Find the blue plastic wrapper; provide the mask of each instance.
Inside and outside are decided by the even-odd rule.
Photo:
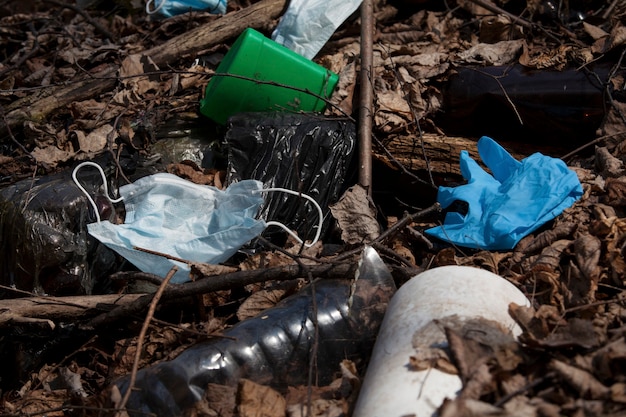
[[[460,157],[460,166],[462,175],[469,183],[456,187],[439,187],[437,200],[444,209],[457,200],[467,202],[470,208],[465,216],[457,212],[447,212],[443,225],[426,230],[427,234],[463,247],[491,250],[510,250],[524,237],[562,213],[582,196],[583,190],[575,172],[569,169],[562,160],[536,153],[520,161],[516,160],[503,148],[489,137],[483,136],[478,143],[479,156],[492,173],[488,173],[473,160],[466,151],[462,151]]]
[[[192,10],[199,11],[206,11],[215,14],[226,14],[227,0],[149,0],[146,4],[146,10],[148,14],[160,13],[162,15],[166,17],[170,17],[188,12]]]

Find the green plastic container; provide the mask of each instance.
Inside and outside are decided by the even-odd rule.
[[[249,78],[245,79],[229,76],[213,76],[206,87],[204,98],[200,102],[201,113],[218,123],[224,125],[229,117],[237,113],[253,111],[292,111],[319,112],[325,108],[325,101],[306,92],[283,87],[287,86],[309,91],[321,97],[327,98],[331,96],[339,77],[334,73],[266,37],[252,28],[248,28],[239,37],[225,56],[216,70],[216,74],[229,74]],[[275,83],[281,86],[256,82],[256,80]]]

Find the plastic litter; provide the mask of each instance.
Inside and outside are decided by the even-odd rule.
[[[191,347],[174,359],[139,371],[127,407],[130,415],[145,415],[150,412],[161,417],[177,416],[201,399],[208,383],[234,385],[243,377],[282,390],[289,386],[306,384],[308,367],[313,343],[317,343],[316,380],[319,384],[327,384],[332,381],[341,361],[348,358],[361,365],[369,356],[388,302],[395,291],[395,285],[389,271],[374,249],[365,247],[354,280],[336,279],[322,279],[294,294],[256,317],[242,321],[224,332],[224,336]],[[125,377],[115,383],[123,396],[128,388],[129,377]]]
[[[348,119],[323,117],[313,114],[270,113],[242,113],[230,118],[225,138],[228,152],[227,185],[246,179],[259,180],[269,187],[279,187],[300,191],[315,199],[322,208],[324,217],[321,236],[325,237],[332,224],[332,218],[328,206],[337,202],[347,186],[351,185],[351,175],[354,171],[352,164],[356,145],[356,127]],[[315,226],[316,216],[310,205],[303,205],[297,197],[278,193],[267,195],[259,213],[259,217],[287,223],[301,235]]]
[[[291,0],[287,9],[272,34],[272,40],[309,59],[313,59],[340,25],[360,6],[362,0]]]
[[[516,337],[521,333],[521,329],[508,314],[508,307],[511,302],[525,307],[530,305],[528,299],[513,285],[499,276],[485,270],[464,266],[445,266],[432,269],[417,275],[401,286],[391,300],[381,326],[354,410],[353,417],[369,417],[434,416],[436,411],[446,398],[454,399],[463,385],[458,375],[445,373],[434,367],[419,371],[410,369],[409,360],[421,349],[438,348],[445,349],[447,342],[443,329],[434,322],[449,319],[460,323],[475,318],[488,319],[499,323]]]
[[[208,263],[219,263],[227,260],[243,245],[260,234],[267,226],[276,225],[293,234],[287,227],[276,221],[266,222],[255,217],[263,201],[263,193],[274,191],[290,193],[294,191],[279,189],[264,189],[261,181],[249,180],[233,184],[223,191],[215,187],[196,184],[168,173],[159,173],[147,176],[119,188],[120,198],[111,200],[108,193],[105,175],[100,166],[92,162],[83,162],[72,171],[74,180],[88,198],[96,215],[96,222],[86,225],[90,234],[108,247],[114,250],[141,270],[164,277],[175,264],[179,269],[171,280],[175,283],[188,281],[189,264],[180,261]],[[77,178],[78,171],[85,166],[91,166],[99,170],[105,185],[103,194],[113,203],[124,202],[126,215],[124,224],[114,224],[107,220],[100,219],[94,202]],[[302,195],[316,207],[319,221],[316,234],[309,246],[313,245],[319,237],[322,219],[321,209],[312,198]],[[178,260],[139,250],[145,249],[168,255]]]
[[[99,286],[105,284],[106,277],[121,266],[114,253],[88,235],[86,224],[95,220],[94,214],[90,212],[87,199],[67,173],[33,179],[29,178],[8,186],[0,190],[0,282],[4,285],[31,292],[55,295],[69,295],[90,294]],[[104,219],[114,213],[109,201],[98,195],[98,189],[88,188],[95,197],[98,211]]]
[[[207,85],[204,98],[200,101],[200,112],[217,123],[224,125],[229,117],[241,112],[283,111],[300,112],[321,112],[326,106],[326,99],[330,98],[339,79],[338,75],[275,42],[252,28],[248,28],[238,38],[217,67],[216,72]]]
[[[536,153],[520,161],[516,160],[503,148],[489,137],[482,137],[478,142],[478,151],[483,162],[491,170],[492,174],[488,173],[475,162],[466,151],[462,151],[460,157],[460,166],[462,175],[469,183],[456,187],[439,187],[437,200],[444,209],[457,200],[470,204],[466,215],[451,211],[447,213],[443,225],[426,230],[427,234],[460,246],[490,250],[510,250],[524,237],[560,214],[582,196],[582,187],[575,172],[569,169],[562,160]]]
[[[226,0],[148,0],[146,3],[146,12],[149,14],[159,13],[166,17],[170,17],[188,12],[193,10],[198,11],[206,11],[213,14],[226,14],[227,2]]]

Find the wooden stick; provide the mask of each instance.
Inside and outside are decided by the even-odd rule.
[[[0,328],[10,326],[15,323],[47,322],[53,329],[55,320],[69,320],[94,316],[110,309],[110,307],[134,304],[144,294],[111,294],[111,295],[55,297],[34,297],[0,300]]]
[[[290,265],[254,270],[245,270],[205,278],[183,284],[171,284],[164,290],[163,300],[173,300],[220,290],[238,288],[249,284],[274,280],[288,280],[306,276],[309,272],[313,277],[334,278],[352,278],[356,269],[356,262],[345,261],[334,263],[325,263],[317,265]],[[126,304],[92,319],[82,327],[86,330],[105,326],[143,311],[148,305],[152,299],[152,295],[143,295],[131,304]]]
[[[360,76],[359,75],[360,87],[359,126],[358,125],[359,148],[359,182],[367,191],[371,196],[372,190],[372,131],[373,97],[373,33],[374,29],[373,18],[373,7],[372,0],[363,0],[361,6],[361,43]]]

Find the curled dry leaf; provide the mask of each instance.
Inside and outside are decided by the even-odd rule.
[[[614,282],[619,285],[624,285],[626,274],[626,262],[624,259],[623,248],[626,241],[626,219],[610,218],[604,220],[605,224],[609,225],[610,231],[606,237],[606,248],[605,257],[609,264],[611,277],[612,277]]]
[[[626,206],[626,177],[622,177],[618,178],[607,178],[605,188],[606,190],[606,203],[614,207],[621,207]]]
[[[595,153],[596,168],[600,174],[606,178],[610,177],[615,178],[622,176],[624,173],[624,163],[619,159],[613,156],[606,147],[597,147]]]
[[[529,345],[537,347],[561,349],[568,349],[574,347],[581,347],[586,349],[590,349],[599,345],[601,341],[591,321],[577,318],[573,318],[566,321],[559,315],[552,306],[542,305],[531,317],[527,307],[510,305],[510,311],[512,316],[518,323],[523,330],[520,340]]]
[[[550,362],[549,367],[553,370],[573,388],[577,391],[580,396],[584,398],[603,399],[609,397],[610,393],[610,389],[597,380],[591,373],[558,360],[554,359]]]
[[[544,231],[535,236],[532,240],[523,247],[523,254],[527,256],[535,253],[551,245],[558,240],[565,240],[572,237],[573,232],[576,230],[577,225],[572,222],[563,222],[550,229]]]
[[[540,255],[535,262],[534,267],[541,266],[545,270],[552,269],[550,270],[556,271],[558,270],[565,252],[571,245],[572,241],[562,239],[564,240],[559,240],[542,250]]]
[[[574,256],[577,264],[585,278],[592,282],[597,283],[599,279],[601,271],[599,263],[602,252],[602,245],[600,239],[595,236],[588,234],[584,234],[576,239],[574,243]]]
[[[348,244],[356,244],[372,242],[380,234],[380,226],[376,218],[376,211],[372,202],[363,186],[357,184],[346,191],[337,203],[330,206],[331,213],[338,223],[341,233],[341,237],[344,242]]]

